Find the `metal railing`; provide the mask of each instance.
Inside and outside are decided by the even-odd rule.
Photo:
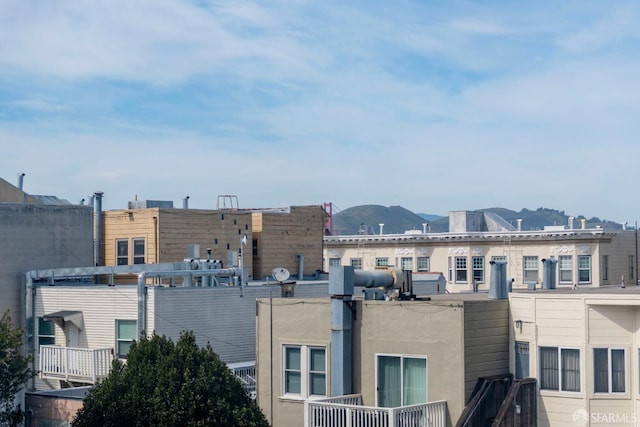
[[[446,401],[438,401],[393,408],[372,407],[362,406],[362,399],[360,395],[350,395],[318,400],[306,400],[305,405],[305,414],[304,427],[447,427],[447,408]]]
[[[111,348],[91,349],[44,345],[40,346],[39,359],[39,370],[41,378],[56,379],[67,381],[94,384],[101,379],[106,378],[110,371],[113,358]]]
[[[239,380],[242,383],[243,387],[248,393],[251,397],[255,399],[256,395],[256,372],[255,361],[248,361],[246,362],[231,363],[227,365],[231,371]]]

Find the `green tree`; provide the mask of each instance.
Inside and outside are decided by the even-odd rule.
[[[8,311],[5,311],[0,319],[0,426],[16,426],[21,424],[24,415],[20,407],[15,401],[16,394],[25,384],[28,379],[32,376],[30,366],[31,358],[22,355],[20,348],[22,343],[23,330],[19,328],[14,328]]]
[[[72,423],[73,427],[116,426],[220,426],[257,427],[268,426],[266,419],[254,400],[250,398],[241,385],[209,345],[198,349],[193,332],[184,332],[176,343],[163,336],[144,337],[132,345],[125,363],[114,361],[110,375],[90,391]]]

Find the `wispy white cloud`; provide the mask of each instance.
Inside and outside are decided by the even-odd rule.
[[[332,201],[343,208],[360,203],[400,204],[414,210],[444,214],[448,209],[472,209],[496,204],[515,209],[544,206],[615,219],[628,218],[638,209],[616,191],[605,190],[640,178],[630,161],[640,153],[635,140],[639,130],[637,122],[639,6],[634,2],[468,2],[369,1],[343,2],[276,1],[268,4],[246,1],[76,1],[0,1],[0,151],[0,172],[12,177],[16,165],[30,165],[26,184],[42,186],[36,193],[56,194],[74,200],[96,190],[105,190],[107,207],[123,207],[134,191],[142,198],[180,199],[189,190],[193,206],[211,207],[216,193],[237,193],[248,204],[259,206]],[[51,161],[65,174],[49,172]],[[4,141],[21,142],[4,147]]]

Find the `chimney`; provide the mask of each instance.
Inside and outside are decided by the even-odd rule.
[[[383,231],[384,223],[380,223],[379,226],[380,228],[380,232],[379,232],[381,236],[383,233]]]
[[[522,231],[522,221],[524,220],[520,219],[517,219],[517,231]]]
[[[568,227],[569,229],[573,229],[574,225],[574,218],[573,216],[569,216],[568,219]]]
[[[423,234],[427,234],[427,231],[428,223],[422,223],[423,229]]]
[[[586,218],[582,218],[580,219],[581,223],[581,229],[586,229]]]

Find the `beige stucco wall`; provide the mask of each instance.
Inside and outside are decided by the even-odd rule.
[[[257,325],[256,337],[257,401],[272,426],[297,427],[302,425],[304,405],[304,400],[284,399],[282,386],[283,346],[289,344],[325,346],[329,373],[331,368],[330,356],[331,334],[331,321],[330,300],[317,298],[311,300],[289,299],[259,299],[256,303]],[[327,390],[331,389],[330,375],[327,375]]]
[[[449,299],[445,297],[430,301],[356,301],[354,307],[353,342],[353,393],[362,394],[364,406],[377,406],[376,387],[377,383],[376,360],[378,355],[398,355],[427,357],[427,377],[428,401],[447,400],[450,424],[454,425],[464,407],[467,394],[467,384],[474,384],[477,377],[508,372],[508,324],[507,301],[486,300],[486,295],[475,294],[471,296]],[[274,426],[300,426],[303,419],[303,400],[282,399],[282,349],[285,344],[325,345],[329,356],[331,341],[331,308],[329,299],[285,299],[271,302],[265,298],[257,302],[257,341],[258,403]],[[331,364],[329,360],[328,387],[329,391]]]

